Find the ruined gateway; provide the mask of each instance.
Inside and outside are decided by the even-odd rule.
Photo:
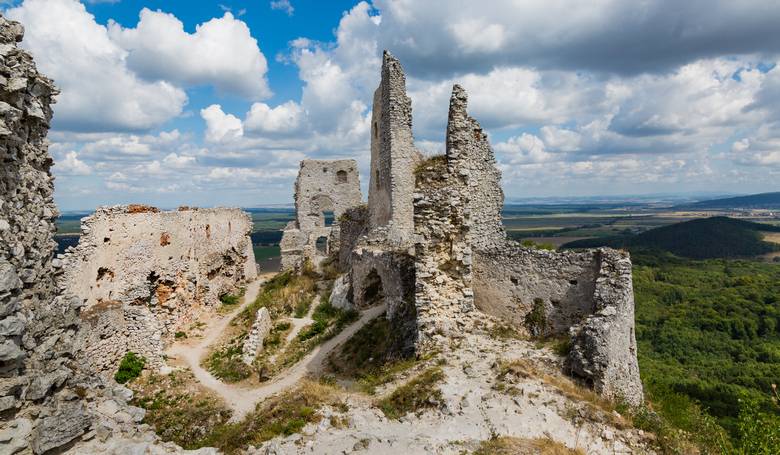
[[[398,60],[385,51],[381,73],[381,83],[375,93],[371,129],[371,154],[368,207],[357,205],[355,192],[334,192],[329,207],[338,207],[338,250],[329,251],[346,277],[339,282],[334,300],[347,298],[356,308],[364,308],[383,298],[387,306],[387,317],[393,326],[392,343],[398,356],[420,354],[461,335],[486,315],[499,318],[531,336],[568,335],[572,346],[566,365],[570,373],[587,381],[599,394],[636,405],[642,402],[643,396],[636,354],[631,263],[627,253],[606,248],[579,252],[554,252],[527,248],[507,238],[500,218],[504,198],[494,154],[478,122],[467,114],[467,94],[458,84],[453,87],[448,118],[445,155],[424,158],[413,144],[411,102],[405,91],[405,76]],[[339,167],[351,162],[303,161],[296,187],[297,224],[294,232],[309,249],[305,254],[283,247],[283,263],[287,269],[299,269],[304,259],[315,259],[311,238],[329,235],[316,220],[323,220],[319,192],[312,190],[311,168]],[[285,232],[286,240],[292,235],[290,227]],[[357,182],[357,174],[348,174]]]

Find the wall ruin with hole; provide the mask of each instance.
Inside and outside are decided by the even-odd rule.
[[[252,225],[251,218],[239,209],[220,208],[210,209],[184,209],[177,211],[161,212],[152,207],[132,205],[99,208],[94,214],[82,220],[82,233],[78,246],[63,256],[64,272],[61,282],[62,287],[82,301],[85,333],[82,358],[97,372],[113,372],[122,356],[129,350],[145,356],[152,367],[161,366],[164,343],[178,331],[185,331],[200,314],[212,311],[219,303],[220,295],[237,293],[242,285],[256,277],[257,271],[250,236]]]
[[[295,193],[296,219],[285,227],[280,245],[282,258],[281,270],[299,270],[306,260],[317,263],[332,252],[339,249],[334,239],[338,239],[339,219],[347,209],[361,204],[362,200],[357,163],[353,160],[303,160],[300,164],[299,173],[295,183]],[[332,224],[327,225],[325,212],[332,212],[334,218]]]
[[[451,96],[445,155],[425,160],[416,171],[415,216],[415,260],[416,284],[415,297],[418,331],[417,349],[424,349],[458,335],[475,315],[473,309],[498,317],[530,336],[570,336],[573,348],[566,361],[570,371],[593,385],[596,391],[611,398],[623,399],[632,404],[640,404],[643,396],[637,361],[634,328],[634,305],[631,281],[631,262],[626,253],[608,249],[556,252],[530,249],[508,239],[501,223],[503,196],[500,186],[500,173],[486,136],[477,122],[467,114],[467,96],[463,89],[456,85]]]

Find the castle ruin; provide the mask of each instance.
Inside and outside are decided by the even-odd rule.
[[[530,336],[569,336],[572,347],[566,361],[568,371],[583,379],[604,396],[637,405],[643,401],[634,330],[634,305],[629,254],[606,248],[584,251],[551,252],[524,247],[507,237],[500,218],[504,200],[494,154],[479,123],[467,114],[467,94],[458,84],[453,87],[446,134],[446,154],[424,159],[413,143],[411,102],[406,94],[404,73],[398,60],[385,51],[379,88],[375,91],[371,132],[371,155],[368,206],[355,206],[343,211],[338,252],[333,252],[347,283],[352,304],[359,309],[384,300],[393,332],[392,346],[399,356],[424,352],[462,334],[487,315],[499,319]],[[296,208],[301,206],[299,187],[296,183]]]
[[[307,260],[316,263],[338,249],[339,231],[339,222],[346,209],[360,204],[362,196],[356,162],[352,160],[302,160],[295,186],[295,196],[296,218],[285,227],[280,245],[282,254],[281,270],[299,270]]]
[[[82,220],[82,233],[77,247],[67,252],[62,258],[63,270],[61,288],[81,300],[84,337],[81,355],[93,372],[113,373],[121,358],[128,350],[143,355],[151,368],[162,367],[164,345],[179,331],[185,331],[201,314],[215,310],[221,296],[238,293],[242,284],[255,279],[257,271],[250,235],[252,228],[251,218],[238,208],[202,209],[183,207],[175,211],[160,211],[154,207],[131,205],[98,208],[94,214]]]

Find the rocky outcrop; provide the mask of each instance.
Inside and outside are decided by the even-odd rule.
[[[63,274],[60,283],[62,290],[77,297],[83,305],[82,358],[92,371],[113,375],[121,357],[128,351],[143,355],[152,369],[163,365],[163,345],[178,331],[184,331],[202,313],[213,311],[223,294],[236,294],[242,284],[255,278],[257,273],[250,236],[252,225],[251,218],[239,209],[220,208],[210,209],[187,209],[165,212],[149,206],[131,205],[98,208],[94,214],[82,220],[82,233],[78,246],[62,256]]]
[[[267,308],[263,307],[258,310],[253,324],[247,336],[244,341],[242,348],[242,360],[246,365],[251,365],[255,359],[258,353],[263,347],[263,342],[266,336],[270,333],[272,326],[272,321]]]

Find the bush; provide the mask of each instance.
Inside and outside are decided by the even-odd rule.
[[[220,301],[225,305],[233,305],[237,304],[240,300],[240,297],[236,295],[229,294],[225,294],[221,296],[220,297]]]
[[[136,378],[140,375],[144,367],[146,360],[143,356],[138,355],[133,352],[127,352],[120,363],[119,368],[114,377],[115,381],[118,383],[123,384]]]
[[[175,331],[174,338],[176,339],[180,339],[187,338],[187,334],[185,332],[181,331],[177,331],[176,333]]]

